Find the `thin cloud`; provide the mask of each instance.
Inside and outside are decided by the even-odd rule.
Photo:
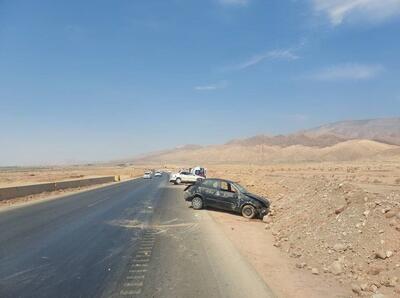
[[[220,89],[223,89],[227,87],[228,83],[227,81],[221,81],[215,84],[203,85],[196,86],[195,85],[194,90],[199,91],[212,91]]]
[[[359,20],[374,22],[380,22],[393,17],[400,15],[400,0],[311,0],[315,11],[319,13],[322,13],[327,15],[332,25],[336,26],[341,24],[351,18]]]
[[[256,55],[252,57],[246,61],[237,65],[235,68],[240,69],[245,69],[256,65],[261,63],[266,60],[286,60],[288,61],[295,60],[299,59],[299,56],[295,54],[292,50],[288,49],[279,49],[277,50],[273,50],[262,54]]]
[[[223,5],[228,5],[243,6],[247,6],[250,2],[250,0],[218,0],[219,3]]]
[[[375,78],[383,72],[384,68],[383,66],[378,64],[371,65],[348,63],[350,64],[344,64],[328,67],[317,72],[307,77],[310,79],[322,81],[327,81],[350,80],[367,80]]]

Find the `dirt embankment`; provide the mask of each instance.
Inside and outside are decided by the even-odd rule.
[[[270,245],[277,248],[292,260],[293,270],[313,275],[317,278],[339,283],[351,296],[369,296],[378,293],[391,297],[400,297],[400,164],[364,162],[357,164],[309,164],[262,167],[240,166],[215,166],[208,171],[211,176],[229,178],[239,182],[250,190],[270,198],[272,202],[271,212],[264,226],[266,237],[271,237]],[[249,225],[248,232],[254,229],[254,225]]]

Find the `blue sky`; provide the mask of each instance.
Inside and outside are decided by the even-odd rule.
[[[0,165],[27,165],[106,160],[134,156],[140,153],[168,148],[187,143],[206,144],[223,143],[231,139],[263,133],[268,134],[286,133],[338,120],[399,116],[400,106],[400,0],[181,0],[35,1],[2,0],[0,6]]]

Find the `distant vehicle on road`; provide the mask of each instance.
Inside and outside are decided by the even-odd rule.
[[[172,174],[170,177],[170,182],[173,182],[174,184],[189,183],[194,183],[197,181],[203,180],[204,178],[204,177],[197,175],[194,174],[187,171],[181,171],[178,173]]]
[[[152,172],[145,172],[143,176],[144,179],[152,179]]]
[[[185,200],[191,202],[192,207],[195,209],[200,209],[208,207],[211,207],[239,213],[246,218],[251,219],[257,217],[261,218],[268,213],[270,203],[267,199],[251,193],[237,183],[228,180],[218,179],[207,179],[197,182],[193,185],[189,186],[185,189]]]
[[[159,171],[156,171],[154,175],[154,177],[161,177],[162,175],[163,174]]]

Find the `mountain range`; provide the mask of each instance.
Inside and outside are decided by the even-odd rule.
[[[186,164],[229,163],[274,163],[320,161],[344,161],[364,159],[383,159],[400,158],[400,118],[387,118],[383,119],[375,119],[344,121],[328,124],[291,134],[271,136],[259,135],[243,139],[236,139],[221,145],[204,146],[196,145],[187,145],[135,158],[133,162],[144,163],[182,163]]]

